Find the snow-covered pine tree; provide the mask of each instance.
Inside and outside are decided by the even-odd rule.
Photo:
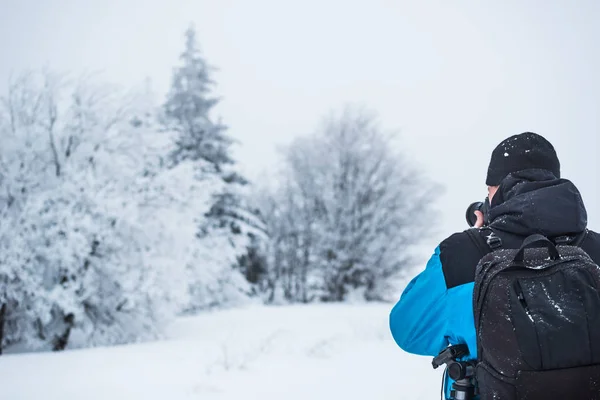
[[[247,259],[246,255],[264,233],[264,229],[256,212],[251,211],[246,200],[248,181],[235,168],[235,162],[231,154],[234,141],[225,125],[211,115],[220,100],[213,93],[214,82],[211,75],[214,68],[209,65],[201,53],[194,28],[190,25],[185,34],[185,48],[180,57],[180,65],[174,69],[171,87],[164,105],[163,123],[167,129],[175,134],[175,147],[170,156],[170,168],[179,168],[182,164],[191,163],[196,171],[196,177],[211,195],[211,204],[203,215],[194,216],[198,222],[198,246],[195,259],[189,264],[191,301],[187,311],[241,301],[253,292],[251,286],[240,271],[239,264]]]
[[[227,127],[219,121],[214,121],[210,114],[213,109],[218,103],[219,99],[211,95],[214,82],[211,77],[212,68],[206,61],[201,53],[197,42],[195,29],[190,25],[185,34],[186,38],[185,49],[180,57],[181,64],[174,70],[171,88],[164,106],[165,124],[169,128],[177,133],[176,147],[172,154],[172,163],[177,164],[185,160],[205,160],[219,172],[225,164],[234,164],[229,152],[229,147],[233,142],[232,138],[226,133]]]

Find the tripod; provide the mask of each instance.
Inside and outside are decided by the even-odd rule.
[[[457,360],[469,354],[467,345],[457,345],[449,347],[444,350],[432,360],[432,365],[434,369],[446,363],[447,367],[447,373],[450,378],[454,380],[451,390],[451,399],[458,400],[472,400],[475,396],[475,386],[473,382],[476,363],[469,361],[459,361]]]

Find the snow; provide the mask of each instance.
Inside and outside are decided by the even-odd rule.
[[[257,306],[211,312],[198,316],[178,319],[170,328],[164,340],[151,343],[51,353],[35,353],[1,356],[2,399],[36,400],[115,399],[137,400],[194,399],[210,400],[268,399],[379,399],[437,399],[439,395],[442,371],[431,369],[430,358],[410,355],[398,348],[389,334],[388,323],[389,304],[337,304],[333,305],[306,305],[273,307]]]

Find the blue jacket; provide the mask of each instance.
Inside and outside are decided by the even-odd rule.
[[[402,294],[400,299],[393,308],[390,315],[390,327],[394,340],[404,350],[411,353],[427,356],[435,356],[449,345],[462,344],[467,344],[472,357],[476,358],[477,351],[472,298],[474,284],[472,281],[449,288],[446,282],[440,257],[441,251],[439,245],[427,264],[426,268],[409,283]]]
[[[408,284],[397,303],[392,309],[389,322],[392,335],[399,347],[410,353],[432,357],[437,355],[449,345],[464,344],[468,346],[470,354],[467,359],[477,358],[477,350],[473,308],[474,268],[479,260],[480,254],[465,232],[451,236],[438,246],[429,260],[425,269]],[[451,380],[448,379],[445,385],[446,398],[450,398]]]

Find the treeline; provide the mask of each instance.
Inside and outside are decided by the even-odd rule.
[[[212,114],[219,101],[215,95],[210,66],[200,52],[193,28],[188,30],[179,65],[174,69],[171,88],[162,105],[146,84],[126,91],[100,83],[89,76],[75,79],[47,70],[27,72],[11,79],[0,103],[0,351],[51,350],[133,342],[159,337],[170,318],[214,307],[235,306],[249,301],[276,302],[342,301],[353,295],[369,300],[386,299],[391,280],[410,263],[411,246],[425,234],[416,214],[428,212],[432,187],[394,148],[393,137],[384,132],[367,112],[351,109],[325,119],[313,133],[297,139],[284,151],[281,168],[271,181],[249,182],[239,170],[232,155],[233,140],[226,125]]]

